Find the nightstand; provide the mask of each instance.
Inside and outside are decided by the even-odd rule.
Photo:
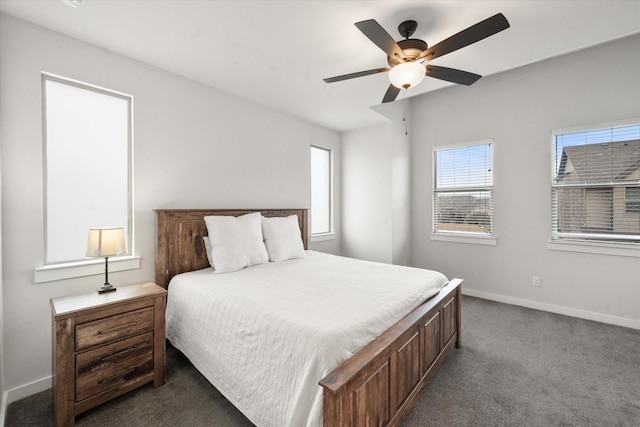
[[[135,285],[118,287],[116,292],[101,294],[96,292],[50,299],[52,317],[54,414],[56,426],[74,426],[75,416],[151,381],[156,388],[165,383],[165,308],[167,291],[151,282]]]

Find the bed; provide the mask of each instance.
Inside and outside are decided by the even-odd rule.
[[[257,210],[157,209],[156,283],[169,289],[167,312],[167,336],[221,392],[253,422],[260,426],[280,425],[341,426],[396,425],[413,404],[419,392],[429,381],[448,352],[454,347],[460,347],[460,279],[447,280],[434,271],[435,290],[412,284],[409,296],[398,296],[410,302],[409,306],[401,307],[394,302],[377,307],[372,295],[375,283],[400,279],[405,283],[417,282],[424,270],[362,262],[351,269],[344,258],[308,251],[302,259],[266,263],[247,268],[237,273],[217,274],[212,272],[203,241],[207,228],[204,218],[210,216],[242,216],[257,211],[267,218],[296,216],[304,249],[308,250],[307,209]],[[370,288],[355,288],[354,295],[367,315],[375,313],[375,326],[356,325],[357,334],[342,333],[344,324],[357,323],[357,319],[335,319],[347,297],[337,296],[343,284],[338,281],[364,275],[358,268],[374,271]],[[323,305],[319,294],[306,299],[318,302],[315,306],[303,306],[305,297],[296,302],[288,287],[305,284],[307,278],[299,278],[314,265],[313,279],[319,278],[328,286]],[[218,301],[211,307],[198,307],[206,292],[215,294]],[[265,283],[244,292],[252,298],[234,294],[242,286],[253,286],[257,276]],[[275,340],[284,335],[296,336],[290,348]],[[335,344],[326,344],[331,331],[341,331]],[[260,361],[248,361],[247,354],[264,354]],[[281,312],[293,312],[294,323],[280,316]],[[233,362],[247,367],[239,376]],[[246,313],[238,316],[238,305],[247,308]],[[285,308],[284,299],[300,310]],[[295,277],[293,284],[286,285],[286,277]],[[259,319],[267,319],[264,326],[256,326]],[[309,351],[298,353],[296,348],[309,347]],[[301,365],[303,375],[292,374]],[[207,335],[217,329],[217,339]],[[419,296],[429,291],[426,301]],[[225,369],[234,374],[227,379]],[[362,343],[353,337],[366,337]],[[207,281],[213,277],[218,281],[212,284]]]

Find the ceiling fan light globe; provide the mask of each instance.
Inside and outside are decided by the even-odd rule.
[[[409,87],[413,87],[419,84],[425,76],[426,70],[424,65],[418,62],[405,62],[395,66],[390,70],[388,74],[391,84],[400,89],[405,89]]]

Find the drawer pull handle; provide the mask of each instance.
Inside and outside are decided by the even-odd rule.
[[[97,335],[103,334],[110,333],[124,329],[127,329],[137,324],[136,320],[133,321],[126,324],[111,328],[104,331],[101,330],[97,331]]]
[[[138,346],[138,344],[135,345],[129,348],[110,355],[103,357],[99,359],[99,363],[102,363],[118,357],[133,351],[137,350]]]
[[[117,374],[108,378],[100,379],[97,384],[103,384],[109,382],[122,376],[124,376],[136,370],[135,366],[134,368],[132,368]]]

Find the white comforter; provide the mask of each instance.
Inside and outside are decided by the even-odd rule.
[[[166,336],[221,393],[258,426],[293,427],[322,425],[322,391],[318,381],[426,299],[436,294],[447,281],[446,276],[434,271],[361,261],[307,250],[307,256],[303,259],[257,265],[233,273],[216,274],[210,269],[181,274],[173,278],[170,284],[166,316]]]

